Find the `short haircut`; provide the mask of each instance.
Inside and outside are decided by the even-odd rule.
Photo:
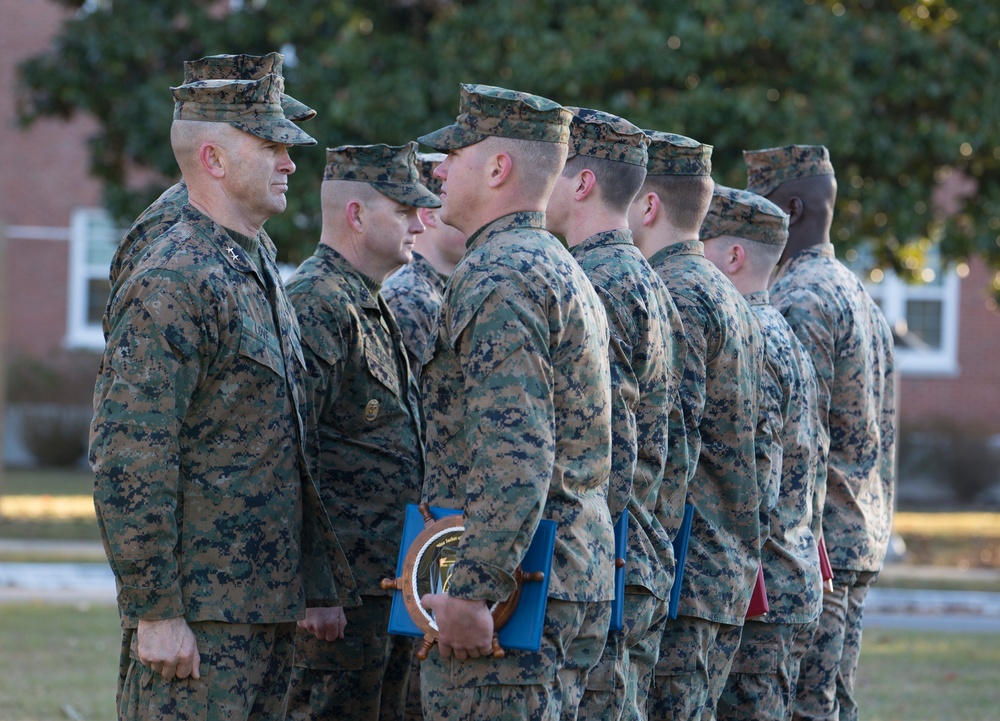
[[[777,264],[785,248],[785,244],[768,243],[739,237],[736,241],[744,247],[746,258],[753,272],[758,275],[769,275]]]
[[[714,188],[714,182],[709,175],[647,175],[642,192],[653,191],[659,196],[661,204],[665,206],[672,225],[680,230],[697,233],[709,209]]]
[[[519,177],[527,190],[547,196],[565,165],[568,145],[559,143],[491,136],[482,141],[488,143],[491,151],[507,152],[513,160]]]
[[[646,176],[646,170],[643,166],[601,158],[576,155],[567,160],[563,173],[564,176],[572,176],[585,169],[592,170],[603,200],[612,210],[626,212],[642,187]]]

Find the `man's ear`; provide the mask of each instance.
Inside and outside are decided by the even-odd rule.
[[[223,148],[216,143],[211,141],[204,141],[200,147],[198,153],[198,159],[203,168],[214,178],[220,178],[224,177],[226,170],[226,160],[224,154]]]
[[[578,201],[584,200],[593,192],[596,185],[596,178],[592,170],[588,169],[584,169],[577,175],[574,190],[574,199]]]
[[[491,188],[498,188],[510,177],[513,171],[513,159],[509,153],[505,152],[499,152],[489,158],[488,167],[488,186]]]
[[[788,201],[788,207],[784,209],[789,216],[789,225],[796,223],[801,219],[803,212],[804,204],[802,200],[799,196],[791,196]]]
[[[425,227],[426,228],[436,228],[438,225],[437,209],[435,208],[418,207],[417,212],[418,216]]]
[[[653,191],[649,191],[641,196],[640,201],[642,204],[642,222],[645,227],[651,226],[656,219],[661,208],[661,202],[657,193]]]
[[[364,208],[360,201],[356,200],[350,200],[345,207],[345,218],[352,229],[356,232],[360,233],[363,229],[363,222]]]
[[[735,275],[744,265],[746,261],[746,252],[744,247],[738,243],[733,243],[730,248],[727,254],[727,259],[731,272]]]

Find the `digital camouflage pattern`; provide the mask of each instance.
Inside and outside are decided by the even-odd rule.
[[[857,277],[836,258],[831,243],[798,251],[780,270],[770,290],[771,302],[783,315],[812,358],[818,377],[820,421],[830,440],[822,529],[832,568],[839,570],[880,571],[888,545],[894,500],[895,415],[893,341],[888,323]]]
[[[757,574],[763,531],[760,516],[760,479],[770,476],[770,463],[757,459],[758,449],[770,447],[770,429],[758,412],[758,396],[764,359],[763,337],[751,309],[729,280],[705,257],[701,241],[684,241],[664,248],[649,260],[664,281],[680,313],[685,331],[687,354],[681,390],[690,456],[697,459],[694,475],[688,482],[686,502],[695,506],[678,614],[729,624],[742,624]]]
[[[283,715],[293,654],[292,642],[295,626],[291,623],[259,625],[201,622],[190,625],[200,653],[200,679],[190,678],[165,680],[162,675],[139,662],[136,645],[137,635],[134,630],[125,630],[123,638],[123,666],[117,707],[119,719],[170,719],[178,721],[230,721],[234,718],[249,719],[280,719]]]
[[[672,357],[671,319],[678,315],[667,289],[632,242],[631,233],[626,229],[598,233],[570,249],[604,304],[611,334],[612,450],[608,505],[614,521],[627,509],[630,514],[625,584],[644,587],[661,600],[668,598],[675,568],[671,539],[655,514],[663,477],[667,441],[668,401],[680,388],[680,374],[673,372]]]
[[[382,285],[382,295],[397,321],[413,375],[419,379],[422,368],[433,356],[436,341],[438,319],[448,278],[440,273],[424,258],[414,251],[412,262],[403,266],[387,278]]]
[[[461,84],[459,114],[453,124],[418,138],[419,142],[442,152],[472,145],[492,136],[566,144],[569,136],[569,125],[572,113],[557,103],[539,96],[493,86],[476,84]]]
[[[569,249],[597,291],[607,313],[611,337],[612,449],[608,505],[614,520],[626,511],[630,514],[626,556],[626,586],[646,588],[656,599],[668,599],[675,566],[672,541],[656,514],[665,465],[670,399],[677,395],[681,381],[673,362],[672,324],[679,316],[665,286],[635,246],[629,229],[600,232]],[[639,643],[652,624],[626,616],[621,632],[611,633],[593,684],[589,684],[582,707],[587,718],[607,717],[609,700],[614,704],[612,718],[618,718],[623,709],[629,673],[629,649]],[[626,601],[626,615],[638,609]],[[683,506],[683,489],[676,499]]]
[[[305,359],[309,414],[306,453],[324,502],[333,521],[361,593],[378,596],[392,594],[380,588],[381,579],[394,577],[406,505],[419,502],[424,466],[421,439],[418,390],[408,368],[400,334],[391,313],[379,293],[379,285],[354,269],[341,254],[328,245],[319,244],[314,254],[302,264],[287,282],[288,293],[297,313]]]
[[[648,149],[647,176],[664,175],[684,175],[707,176],[711,174],[711,156],[713,147],[684,136],[660,131],[644,130],[650,141]]]
[[[182,616],[189,622],[216,620],[237,623],[274,623],[300,619],[306,605],[349,605],[355,601],[354,584],[303,457],[304,367],[294,313],[282,287],[273,256],[261,254],[263,273],[224,229],[187,204],[170,230],[144,246],[135,263],[122,262],[122,275],[114,278],[105,324],[107,342],[97,382],[90,442],[90,461],[95,474],[95,504],[102,537],[117,582],[123,627],[136,627],[138,620]]]
[[[706,240],[722,236],[730,236],[768,244],[785,246],[788,235],[788,216],[775,204],[756,194],[715,184],[710,206],[700,229],[700,240]]]
[[[546,606],[540,650],[535,652],[506,649],[503,659],[491,655],[475,659],[459,660],[454,657],[444,658],[434,649],[421,664],[421,692],[425,718],[453,721],[552,721],[575,718],[587,675],[596,663],[606,640],[610,618],[610,604],[569,602],[550,598]]]
[[[691,719],[714,718],[714,707],[730,669],[742,632],[742,625],[727,625],[688,616],[680,616],[675,620],[668,620],[665,625],[660,654],[647,706],[649,721],[672,721],[676,719]]]
[[[451,277],[442,307],[435,356],[424,369],[427,465],[423,496],[429,504],[464,509],[466,522],[448,592],[459,598],[495,601],[507,598],[514,589],[513,571],[523,557],[540,518],[559,523],[549,593],[555,599],[578,601],[610,601],[613,597],[614,545],[607,496],[610,467],[610,386],[608,325],[601,302],[581,269],[555,237],[546,231],[544,213],[524,212],[504,216],[481,228],[468,240],[468,250]]]
[[[207,56],[197,60],[184,62],[184,85],[200,80],[227,78],[237,80],[256,80],[270,74],[282,77],[283,67],[283,56],[275,51],[264,55],[227,54]],[[283,92],[280,97],[280,105],[286,118],[295,122],[306,121],[316,116],[316,111]]]
[[[858,721],[859,712],[854,693],[858,662],[861,649],[864,604],[870,587],[877,579],[877,572],[840,571],[834,568],[833,591],[825,592],[823,609],[815,636],[803,655],[801,665],[793,718],[803,720]]]
[[[645,167],[647,160],[647,147],[650,141],[641,129],[624,119],[602,111],[575,107],[567,107],[572,114],[568,152],[568,158],[578,155],[624,163]]]
[[[437,177],[433,174],[436,167],[448,157],[443,153],[432,153],[416,152],[416,165],[419,173],[420,181],[423,185],[436,195],[440,195],[443,183],[441,179]]]
[[[391,146],[383,144],[367,145],[346,145],[327,150],[327,160],[323,177],[323,181],[342,180],[367,183],[388,197],[404,205],[415,207],[435,208],[441,205],[440,199],[421,183],[420,174],[416,164],[416,142],[411,142],[402,146]]]
[[[773,623],[749,620],[743,626],[740,644],[728,676],[725,688],[716,705],[716,718],[720,721],[743,721],[748,718],[757,721],[787,721],[791,719],[802,652],[815,633],[817,621],[800,624]]]
[[[284,87],[283,77],[271,74],[255,80],[211,79],[198,81],[170,88],[175,102],[173,120],[184,120],[210,122],[223,122],[259,138],[287,145],[315,145],[316,141],[285,116],[281,104]]]
[[[763,623],[801,624],[816,620],[821,610],[823,594],[817,543],[821,529],[821,517],[825,494],[825,464],[829,441],[819,421],[818,391],[815,370],[809,355],[778,310],[768,303],[767,290],[746,297],[760,323],[764,335],[766,360],[762,391],[778,409],[779,416],[776,425],[781,452],[779,469],[780,486],[770,515],[769,536],[761,551],[770,610]]]
[[[288,708],[283,718],[287,721],[323,721],[327,720],[376,721],[380,719],[401,719],[408,690],[410,667],[416,639],[388,633],[387,624],[391,601],[388,597],[364,596],[362,606],[345,609],[347,621],[344,638],[330,642],[319,639],[306,630],[297,629],[295,639],[295,659],[288,688]]]
[[[747,190],[762,196],[767,196],[785,182],[821,175],[835,175],[827,147],[820,146],[788,145],[783,147],[748,151],[743,152],[744,161],[747,167],[748,177]]]

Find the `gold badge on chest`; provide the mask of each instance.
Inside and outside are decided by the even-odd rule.
[[[367,404],[365,410],[365,419],[370,422],[375,420],[378,414],[380,405],[378,400],[372,399]]]

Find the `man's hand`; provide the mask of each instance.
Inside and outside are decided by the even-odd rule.
[[[137,631],[137,649],[139,661],[150,667],[152,671],[160,673],[165,680],[180,679],[190,677],[200,679],[200,658],[197,647],[195,636],[183,617],[178,617],[154,621],[139,620]]]
[[[306,608],[306,618],[297,622],[297,626],[308,631],[320,640],[331,641],[344,638],[344,632],[347,622],[343,607],[324,607],[320,608]]]
[[[493,618],[485,601],[457,599],[446,594],[429,594],[421,597],[421,606],[433,613],[439,629],[438,645],[441,655],[446,658],[453,655],[460,660],[490,655],[493,649]]]

